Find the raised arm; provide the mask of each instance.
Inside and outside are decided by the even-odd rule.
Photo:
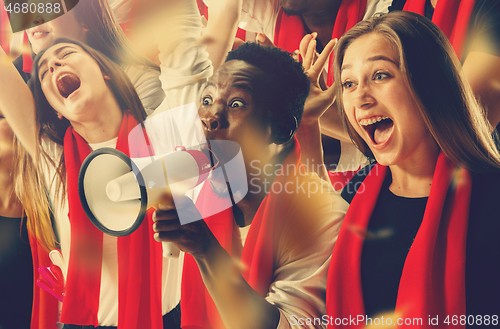
[[[334,88],[333,86],[323,91],[320,85],[320,79],[321,73],[326,62],[334,47],[336,40],[329,41],[321,55],[315,61],[316,53],[316,45],[315,34],[305,36],[301,44],[301,52],[304,59],[303,66],[310,80],[310,91],[304,106],[304,114],[300,125],[296,135],[301,145],[301,158],[303,163],[308,164],[314,164],[308,170],[317,173],[322,179],[329,180],[327,171],[323,163],[323,149],[321,139],[321,129],[320,118],[335,100]]]
[[[35,107],[34,100],[31,92],[2,48],[0,46],[0,108],[9,125],[14,132],[16,136],[31,156],[36,160],[36,136]]]
[[[146,47],[156,43],[163,47],[163,55],[169,55],[168,50],[173,51],[182,39],[178,38],[175,32],[179,27],[179,17],[194,13],[191,9],[195,8],[199,16],[195,0],[135,0],[135,18],[133,38],[134,42],[137,46]],[[202,44],[206,45],[206,50],[209,54],[209,58],[212,62],[215,70],[223,63],[228,52],[231,48],[234,40],[242,8],[242,0],[219,0],[210,2],[209,11],[209,17],[207,25],[200,40]]]

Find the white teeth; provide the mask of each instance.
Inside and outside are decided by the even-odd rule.
[[[377,116],[379,117],[368,119],[361,119],[359,123],[363,126],[368,126],[377,122],[379,122],[386,119],[389,119],[389,117],[385,116]]]
[[[66,76],[70,75],[67,73],[62,74],[61,76],[59,76],[58,80],[60,80]]]
[[[71,75],[68,73],[63,73],[62,75],[58,77],[57,81],[59,81],[65,77]]]
[[[36,32],[32,35],[35,37],[38,37],[47,33],[43,32]]]

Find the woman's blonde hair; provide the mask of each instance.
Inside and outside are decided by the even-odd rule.
[[[427,128],[445,155],[456,164],[472,171],[481,172],[500,168],[500,156],[491,135],[492,128],[486,119],[484,110],[477,102],[462,72],[460,63],[449,41],[439,28],[428,19],[415,13],[396,11],[391,13],[374,17],[360,22],[345,34],[339,41],[336,48],[334,71],[339,104],[344,124],[354,144],[367,156],[373,158],[372,152],[347,119],[343,105],[341,80],[340,73],[346,49],[359,37],[372,33],[378,33],[389,41],[398,52],[400,69]]]

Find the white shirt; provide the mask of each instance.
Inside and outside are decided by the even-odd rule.
[[[140,68],[131,65],[127,65],[122,68],[130,79],[140,99],[147,114],[151,114],[162,102],[165,96],[164,90],[162,89],[160,79],[159,81],[160,72],[150,68]]]
[[[322,180],[315,174],[310,173],[305,175],[298,175],[291,180],[294,184],[290,186],[285,184],[283,193],[294,193],[290,208],[283,213],[276,213],[276,216],[284,216],[286,221],[281,232],[274,256],[273,275],[274,280],[269,287],[266,300],[277,307],[280,312],[280,319],[277,329],[301,328],[306,329],[318,328],[318,320],[315,325],[307,325],[308,318],[312,324],[315,319],[319,319],[326,313],[326,289],[327,273],[334,244],[337,238],[348,204],[338,195],[334,192],[329,183]],[[251,224],[239,229],[243,246]],[[299,190],[302,183],[305,187],[304,191]]]

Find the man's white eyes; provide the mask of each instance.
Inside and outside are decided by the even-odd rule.
[[[232,108],[236,108],[245,106],[245,104],[243,101],[239,100],[234,100],[229,103],[229,107]],[[213,99],[209,96],[205,96],[204,98],[203,96],[202,102],[204,106],[209,106],[213,105]]]
[[[233,108],[241,107],[245,105],[242,101],[238,100],[235,100],[230,103],[230,107]]]
[[[208,106],[212,105],[213,104],[213,100],[210,97],[206,96],[207,97],[203,97],[203,105]]]

